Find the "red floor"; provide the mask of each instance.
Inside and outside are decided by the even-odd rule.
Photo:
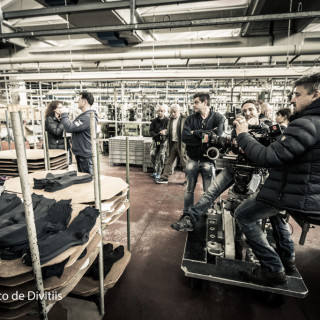
[[[300,234],[300,228],[293,222],[293,238],[296,244],[296,262],[299,270],[309,290],[308,296],[304,299],[285,297],[283,302],[279,307],[268,301],[268,295],[261,292],[210,282],[206,292],[199,289],[191,289],[188,281],[180,267],[186,234],[177,232],[170,228],[170,224],[178,219],[182,212],[184,188],[180,183],[184,181],[184,173],[177,170],[169,179],[169,184],[156,184],[150,177],[150,173],[144,173],[141,167],[130,167],[130,190],[131,244],[132,259],[125,272],[115,286],[107,292],[105,300],[106,310],[103,320],[114,320],[118,319],[131,320],[167,320],[212,319],[219,320],[238,319],[281,320],[320,319],[320,277],[319,268],[320,264],[319,227],[310,230],[305,246],[297,245]],[[124,214],[119,221],[105,230],[105,239],[126,242],[126,217]],[[108,166],[107,158],[102,156],[101,174],[125,178],[125,166]],[[199,180],[197,188],[196,197],[200,196],[202,188]]]

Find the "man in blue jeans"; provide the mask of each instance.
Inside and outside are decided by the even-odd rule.
[[[194,96],[194,109],[195,113],[187,117],[183,129],[182,136],[182,140],[186,145],[186,147],[188,158],[185,171],[187,180],[187,184],[184,197],[184,203],[183,216],[175,223],[170,226],[177,231],[188,230],[190,220],[187,215],[188,211],[194,204],[194,190],[196,186],[199,173],[201,174],[203,182],[203,188],[206,192],[215,176],[215,171],[214,162],[204,155],[206,152],[204,144],[202,142],[202,134],[211,131],[220,136],[223,134],[225,118],[224,116],[210,109],[210,96],[206,93],[196,93]]]
[[[186,228],[181,227],[180,229],[173,228],[178,231],[193,231],[193,224],[197,221],[200,216],[208,210],[216,198],[220,196],[227,188],[234,184],[234,173],[232,165],[227,165],[217,176],[211,183],[202,196],[196,204],[192,206],[190,206],[186,212],[184,210],[185,220],[185,224]],[[260,111],[260,107],[259,103],[254,100],[247,100],[242,103],[241,112],[245,118],[248,125],[259,125],[262,127],[261,131],[266,132],[268,126],[263,123],[259,118]]]
[[[90,114],[94,113],[96,121],[97,123],[97,116],[96,111],[90,108],[94,102],[94,98],[92,94],[88,92],[84,91],[79,94],[78,101],[78,107],[82,112],[72,123],[69,119],[68,111],[69,112],[68,108],[64,107],[61,108],[61,122],[64,126],[67,133],[72,133],[72,151],[76,158],[78,171],[93,174],[92,151],[91,143],[90,122]]]
[[[239,206],[235,212],[235,217],[246,237],[248,243],[259,260],[261,267],[246,271],[242,273],[252,282],[267,284],[282,284],[286,282],[286,274],[288,267],[293,269],[295,260],[294,250],[288,229],[278,221],[276,229],[279,236],[280,246],[276,252],[268,243],[265,235],[256,223],[258,219],[275,216],[279,210],[288,210],[301,216],[320,217],[319,203],[320,199],[320,73],[299,78],[294,84],[294,94],[291,102],[294,107],[294,113],[287,128],[278,140],[266,147],[262,145],[247,133],[248,127],[242,117],[238,117],[235,122],[237,134],[237,142],[250,160],[259,165],[270,168],[269,175],[258,194],[248,199]]]

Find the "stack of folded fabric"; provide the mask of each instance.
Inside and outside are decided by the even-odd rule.
[[[0,197],[0,216],[12,210],[16,207],[22,203],[22,201],[16,194],[2,193]]]
[[[48,173],[44,179],[38,179],[34,178],[34,189],[43,189],[48,192],[54,192],[68,187],[75,184],[80,184],[90,182],[92,181],[92,175],[90,174],[78,176],[76,171],[70,171],[62,174],[57,174],[55,175],[51,173]]]
[[[45,178],[41,179],[38,179],[34,178],[34,189],[44,189],[49,181],[57,180],[56,181],[66,176],[73,177],[73,176],[77,176],[77,171],[73,170],[75,171],[70,171],[60,174],[56,174],[48,173]]]
[[[103,246],[103,259],[104,275],[104,279],[108,273],[109,273],[114,263],[121,259],[124,255],[124,247],[121,245],[115,248],[114,250],[113,245],[114,244],[108,243]],[[94,278],[92,279],[94,280],[98,280],[99,278],[99,258],[97,257],[95,261],[94,261],[92,265],[86,273],[85,276]]]
[[[40,257],[40,261],[41,265],[51,260],[69,248],[73,246],[78,246],[84,244],[89,241],[89,236],[90,232],[96,223],[96,220],[99,215],[99,210],[95,209],[89,206],[84,209],[80,211],[79,215],[73,220],[67,228],[60,232],[50,236],[45,239],[39,239],[38,244]],[[23,262],[28,266],[32,266],[31,257],[31,253],[29,249],[23,258]]]
[[[68,187],[72,185],[77,184],[87,183],[92,181],[92,177],[91,173],[86,175],[78,176],[75,177],[65,176],[58,180],[50,180],[46,185],[44,190],[48,192],[54,192]]]

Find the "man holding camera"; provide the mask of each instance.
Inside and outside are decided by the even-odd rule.
[[[150,151],[150,155],[151,161],[153,165],[153,172],[150,176],[155,179],[160,179],[160,176],[164,167],[165,158],[166,154],[167,143],[166,138],[166,130],[169,119],[165,115],[166,110],[165,106],[162,105],[158,107],[157,114],[159,115],[151,121],[149,132],[152,138],[152,142]]]
[[[294,84],[294,95],[291,101],[294,107],[294,113],[288,126],[281,137],[267,147],[261,144],[248,134],[248,127],[242,116],[235,120],[238,143],[249,159],[255,163],[264,167],[271,168],[267,179],[259,192],[242,203],[235,211],[235,217],[246,237],[247,242],[260,262],[260,267],[242,272],[244,277],[255,283],[271,285],[278,284],[284,284],[287,280],[286,273],[289,274],[295,270],[295,256],[293,243],[290,238],[290,232],[286,223],[276,216],[281,209],[290,210],[294,215],[320,217],[319,204],[320,200],[320,73],[299,78]],[[256,221],[268,217],[276,218],[276,230],[273,230],[278,234],[277,253],[268,242],[265,235]]]
[[[182,134],[182,140],[186,145],[188,158],[185,171],[186,172],[187,184],[184,197],[184,203],[183,216],[175,223],[170,226],[177,231],[188,231],[194,226],[188,215],[189,209],[194,205],[194,190],[196,186],[199,173],[201,174],[203,182],[203,188],[206,192],[215,176],[215,172],[214,161],[205,156],[204,146],[202,142],[202,134],[213,130],[215,134],[221,136],[224,131],[224,125],[225,117],[222,115],[210,109],[210,96],[206,93],[196,93],[194,96],[194,109],[195,113],[187,117]]]
[[[189,207],[185,214],[184,211],[185,227],[179,225],[179,221],[171,225],[172,228],[178,231],[193,231],[194,227],[194,223],[198,220],[200,216],[208,210],[216,198],[224,191],[231,186],[234,182],[234,173],[232,165],[227,165],[217,176],[212,182],[200,199],[194,206]],[[266,131],[267,127],[264,123],[259,120],[260,108],[259,103],[254,100],[248,100],[243,103],[241,107],[241,111],[243,115],[242,121],[246,122],[248,126],[249,125],[261,125],[261,131]]]

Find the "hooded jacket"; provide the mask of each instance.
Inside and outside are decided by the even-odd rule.
[[[317,99],[310,105],[300,113],[294,115],[293,119],[289,124],[287,128],[278,139],[267,147],[263,146],[247,133],[242,133],[238,135],[237,140],[239,145],[253,162],[263,167],[270,168],[269,175],[257,196],[257,200],[265,201],[277,207],[298,212],[307,215],[320,217],[320,209],[319,205],[320,201],[320,99]]]
[[[70,122],[69,118],[67,113],[62,113],[61,117],[61,121],[65,128],[66,132],[72,133],[72,151],[74,155],[83,157],[88,158],[92,158],[91,136],[90,131],[90,113],[94,113],[97,124],[98,118],[96,111],[92,109],[90,109],[80,114],[73,122]]]
[[[64,128],[63,124],[54,116],[48,116],[45,121],[45,130],[47,131],[48,135],[48,139],[49,149],[65,149],[64,136],[63,137]]]
[[[205,133],[211,130],[216,134],[220,136],[224,133],[224,125],[225,117],[222,115],[214,111],[210,111],[209,116],[204,120],[198,112],[188,116],[185,122],[182,133],[182,141],[186,144],[186,148],[188,157],[195,161],[213,162],[207,157],[202,156],[205,152],[204,147],[205,147],[202,143],[202,133]],[[193,134],[190,132],[193,131]]]

